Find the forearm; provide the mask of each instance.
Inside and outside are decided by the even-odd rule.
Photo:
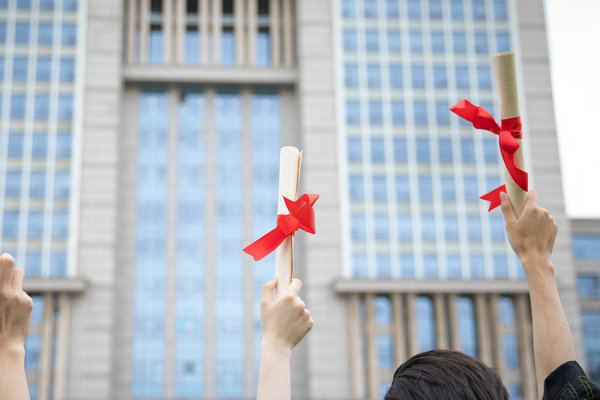
[[[26,379],[24,363],[25,352],[22,346],[8,349],[4,349],[0,350],[0,392],[3,398],[18,400],[30,400]]]
[[[522,261],[527,272],[531,299],[533,332],[534,356],[539,398],[543,393],[544,379],[556,368],[567,361],[576,359],[575,350],[571,333],[560,299],[554,273],[554,267],[548,257],[533,256],[525,258]]]
[[[291,350],[263,341],[261,345],[261,354],[257,400],[290,400],[291,396],[290,371],[290,364]]]

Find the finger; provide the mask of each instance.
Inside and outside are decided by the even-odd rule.
[[[528,192],[528,197],[526,203],[526,204],[530,204],[533,206],[537,206],[537,204],[538,198],[537,193],[534,189],[530,189]]]
[[[11,280],[11,288],[15,290],[21,291],[22,290],[22,286],[24,274],[23,270],[19,268],[17,268],[13,270]]]
[[[273,291],[277,285],[277,277],[274,277],[273,279],[263,285],[262,289],[261,302],[262,303],[270,304],[273,300]]]
[[[286,292],[294,296],[297,296],[302,286],[302,282],[298,279],[293,279]]]
[[[12,273],[14,265],[14,260],[12,256],[7,253],[3,253],[5,254],[0,255],[0,289],[9,289],[10,287]]]
[[[501,207],[506,223],[511,223],[516,222],[517,218],[514,212],[510,198],[503,192],[501,192],[500,195],[501,203]]]

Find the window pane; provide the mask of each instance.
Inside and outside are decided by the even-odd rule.
[[[396,185],[396,200],[399,202],[406,202],[410,200],[410,194],[409,181],[408,177],[404,176],[397,176],[395,181]]]
[[[465,53],[466,51],[466,40],[465,33],[463,32],[454,32],[453,35],[453,48],[455,53]]]
[[[361,142],[360,138],[354,138],[350,137],[349,139],[348,137],[348,161],[351,162],[360,162],[362,159],[362,153]]]
[[[446,68],[445,66],[441,65],[437,65],[433,67],[434,83],[435,88],[447,88]]]
[[[36,79],[41,82],[46,82],[50,81],[51,75],[51,58],[39,57],[38,56],[37,63]]]
[[[467,216],[467,236],[470,241],[477,241],[481,240],[481,230],[480,219],[479,215],[472,214]]]
[[[376,18],[377,16],[377,0],[364,0],[364,14],[365,18],[369,19],[370,18]]]
[[[435,240],[435,217],[431,214],[421,214],[421,232],[422,240],[427,242]]]
[[[477,334],[475,320],[475,315],[473,302],[471,298],[461,296],[456,301],[456,314],[458,318],[459,343],[459,347],[461,351],[473,357],[477,357]]]
[[[500,32],[496,34],[496,51],[499,52],[507,52],[511,50],[509,36],[508,32]]]
[[[389,240],[389,231],[388,214],[375,214],[374,219],[374,230],[375,238],[379,240]],[[388,260],[387,264],[389,269],[390,262]],[[389,259],[389,254],[388,257]]]
[[[461,152],[462,162],[464,163],[471,164],[475,163],[475,157],[474,144],[472,139],[463,138],[462,140],[461,138]]]
[[[397,218],[398,232],[398,239],[402,241],[407,241],[412,240],[412,229],[411,218],[410,214],[406,214],[400,213]]]
[[[379,175],[375,175],[372,180],[373,188],[373,199],[376,201],[387,201],[387,191],[386,180],[385,176]]]
[[[402,138],[395,138],[394,141],[394,159],[396,163],[406,163],[407,161],[407,156],[406,139]]]
[[[385,161],[385,151],[384,142],[383,138],[372,138],[371,141],[371,161],[375,163],[380,163]]]
[[[369,87],[372,88],[380,88],[381,86],[381,73],[379,65],[373,64],[367,66],[367,82]]]
[[[452,163],[453,159],[452,150],[452,144],[451,139],[439,139],[438,142],[439,162],[443,164],[446,163]]]
[[[366,51],[369,52],[375,52],[379,51],[379,33],[376,31],[367,31],[365,35],[366,45]]]
[[[431,40],[432,52],[435,53],[443,53],[445,49],[444,37],[443,32],[439,31],[433,31],[431,34]]]
[[[403,86],[403,73],[402,66],[400,65],[390,65],[389,68],[389,72],[390,86],[393,88],[402,88]]]
[[[575,259],[582,260],[600,260],[600,236],[588,235],[581,235],[573,235],[572,242],[573,248],[573,252]]]
[[[409,19],[420,19],[421,15],[420,2],[420,0],[407,0],[407,11]]]
[[[345,67],[345,83],[346,87],[353,88],[354,88],[358,87],[359,79],[358,66],[354,64],[347,64]]]
[[[383,117],[382,112],[382,105],[381,101],[370,101],[369,104],[369,121],[371,125],[381,125],[383,121],[382,122]]]
[[[465,201],[468,202],[477,202],[478,198],[479,198],[478,193],[478,184],[476,176],[465,176],[463,182]]]
[[[442,195],[442,199],[445,201],[454,201],[455,199],[455,185],[454,178],[451,176],[442,176],[441,179]]]
[[[358,101],[352,100],[348,100],[346,103],[346,123],[350,125],[355,124],[359,124],[360,122],[360,106]]]
[[[455,71],[456,87],[460,89],[468,89],[469,87],[469,79],[468,68],[465,66],[456,66]]]
[[[420,31],[416,31],[412,30],[409,33],[410,48],[411,52],[418,53],[422,53],[423,49],[422,34]]]
[[[451,0],[450,7],[451,12],[451,16],[453,20],[461,20],[464,18],[463,5],[463,0]]]
[[[490,68],[487,66],[478,66],[477,69],[478,87],[481,89],[491,89],[491,75]]]
[[[415,276],[414,258],[412,254],[400,254],[399,258],[400,264],[401,274],[402,278],[414,278]]]
[[[13,61],[13,80],[19,82],[23,82],[27,80],[28,64],[28,59],[25,57],[15,57]]]
[[[76,45],[76,26],[75,24],[65,23],[67,24],[63,24],[62,29],[61,41],[63,45],[72,46]],[[152,44],[153,39],[151,34],[151,36],[150,40]]]
[[[449,125],[450,121],[449,120],[450,115],[449,108],[448,104],[445,102],[436,102],[436,121],[438,125]]]
[[[343,17],[348,18],[352,18],[356,17],[356,11],[355,0],[343,0],[342,3],[342,13]]]
[[[423,352],[435,348],[435,334],[434,317],[432,300],[428,297],[420,296],[415,299],[415,310],[417,334],[417,347],[419,352]]]
[[[483,1],[481,0],[474,0],[472,1],[473,15],[473,19],[477,21],[478,20],[485,20],[485,5]]]
[[[458,240],[458,221],[456,215],[444,215],[444,236],[447,241],[454,241]]]
[[[426,103],[424,102],[419,101],[415,101],[413,105],[414,111],[414,121],[415,125],[427,125],[427,110]]]
[[[411,72],[412,84],[413,88],[424,88],[425,86],[425,78],[424,67],[421,65],[415,65],[411,66]]]
[[[19,22],[15,24],[15,43],[18,44],[28,44],[29,42],[29,35],[30,31],[28,23]]]
[[[397,31],[388,31],[387,36],[388,47],[388,51],[391,53],[400,53],[401,51],[401,40],[400,33]]]
[[[71,58],[64,58],[66,59],[61,59],[60,64],[60,80],[64,82],[73,82],[75,74],[75,60]]]
[[[405,123],[405,115],[404,102],[402,101],[392,101],[391,103],[392,123],[395,125],[401,125]]]
[[[432,180],[430,176],[419,176],[418,180],[419,188],[419,200],[423,202],[429,202],[433,201],[433,197]]]
[[[351,235],[352,239],[359,240],[364,240],[366,237],[365,216],[362,214],[353,214],[351,217]]]

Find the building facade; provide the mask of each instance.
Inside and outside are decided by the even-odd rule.
[[[541,200],[561,226],[554,253],[561,295],[581,358],[597,375],[598,353],[593,340],[599,321],[584,288],[598,286],[593,266],[574,267],[570,228],[564,210],[550,82],[542,0],[8,0],[0,1],[2,100],[0,131],[0,247],[13,254],[26,273],[26,288],[36,301],[25,362],[32,398],[82,400],[169,399],[249,399],[255,396],[261,336],[258,302],[261,285],[273,276],[273,256],[255,264],[240,249],[272,228],[276,215],[279,147],[292,144],[304,150],[300,189],[322,195],[316,205],[317,236],[297,235],[294,274],[304,280],[303,294],[316,326],[293,353],[293,397],[308,399],[381,399],[396,366],[413,354],[436,347],[457,349],[475,356],[499,370],[513,398],[536,399],[528,292],[522,268],[508,245],[500,210],[491,211],[477,198],[504,179],[495,136],[476,131],[448,112],[448,107],[464,97],[499,115],[489,64],[490,54],[511,50],[517,53],[525,131],[527,168]],[[576,265],[579,240],[574,235]]]

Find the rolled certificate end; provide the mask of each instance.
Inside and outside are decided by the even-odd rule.
[[[508,119],[520,116],[519,100],[516,69],[515,56],[513,52],[506,52],[493,55],[491,60],[492,68],[500,105],[501,119]],[[514,181],[505,166],[505,177],[507,193],[513,205],[514,211],[518,218],[521,215],[527,199],[528,193],[519,187]],[[515,165],[520,169],[524,169],[524,161],[523,154],[522,139],[517,139],[520,146],[515,154]]]
[[[281,147],[280,158],[279,185],[278,214],[290,214],[283,199],[285,197],[292,200],[296,200],[298,187],[301,161],[301,152],[296,148],[291,146]],[[278,284],[275,295],[276,298],[287,289],[292,279],[293,261],[293,235],[289,235],[276,250],[276,266],[275,274],[278,279]]]

